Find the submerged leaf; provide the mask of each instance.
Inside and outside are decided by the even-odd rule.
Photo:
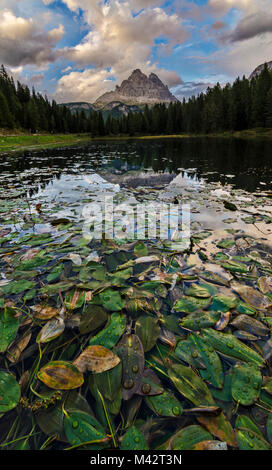
[[[121,445],[120,450],[134,450],[132,451],[141,450],[148,450],[148,446],[145,438],[143,434],[134,426],[132,426],[123,437]]]
[[[20,386],[12,375],[3,371],[0,371],[0,413],[4,413],[16,407],[20,399],[21,392],[20,390]]]
[[[204,381],[189,368],[182,365],[174,365],[168,370],[168,374],[172,382],[180,393],[184,396],[195,405],[199,406],[212,405],[215,403],[210,392],[207,386]]]
[[[79,387],[83,384],[84,380],[83,374],[79,370],[76,366],[69,362],[61,361],[51,361],[38,372],[37,378],[50,388],[58,390],[70,390],[75,389]]]
[[[73,363],[77,368],[79,370],[83,373],[87,371],[98,373],[104,372],[113,368],[117,366],[120,362],[120,358],[111,351],[100,345],[93,345],[88,347],[87,347]]]
[[[172,417],[178,417],[183,413],[183,408],[181,404],[171,391],[164,391],[163,393],[155,396],[148,396],[145,400],[147,404],[152,410],[154,412],[159,416]]]
[[[123,376],[122,380],[123,390],[123,400],[129,400],[134,394],[138,389],[143,374],[145,361],[144,356],[144,352],[142,344],[138,336],[133,334],[125,334],[121,340],[118,344],[117,349],[117,353],[122,360],[123,368]]]
[[[12,309],[6,308],[0,312],[0,353],[5,352],[10,344],[16,337],[19,326],[19,319],[15,317],[15,313]]]
[[[255,366],[251,364],[238,364],[233,368],[232,388],[231,386],[233,399],[240,403],[244,406],[248,406],[253,404],[258,398],[261,390],[262,384],[262,377],[259,369]]]
[[[233,357],[240,360],[245,362],[249,362],[257,365],[262,366],[265,360],[256,352],[252,349],[247,346],[240,341],[231,334],[224,333],[210,329],[206,329],[201,331],[204,339],[213,346],[215,350],[219,352],[228,356]]]
[[[179,431],[170,439],[169,444],[169,448],[172,450],[195,450],[196,445],[203,441],[212,440],[211,434],[202,427],[198,425],[192,425],[184,428]]]
[[[105,431],[98,421],[92,416],[82,411],[73,410],[70,414],[64,417],[64,428],[67,438],[71,445],[75,446],[86,443],[88,446],[88,448],[91,448],[91,443],[96,444],[99,442],[101,443],[109,441],[107,435]]]

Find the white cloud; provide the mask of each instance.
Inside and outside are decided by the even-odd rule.
[[[257,66],[272,59],[272,39],[269,40],[265,37],[259,36],[238,42],[232,43],[230,47],[226,47],[224,50],[220,49],[215,53],[206,57],[194,57],[194,59],[206,64],[210,70],[218,74],[219,71],[229,77],[229,80],[235,79],[239,74],[240,78],[244,75],[249,76]]]
[[[111,91],[114,86],[113,82],[109,79],[113,76],[105,70],[98,71],[93,69],[88,69],[81,72],[75,71],[63,76],[58,82],[55,97],[59,102],[78,101],[82,101],[93,102],[99,95],[108,91]]]
[[[271,9],[271,0],[209,0],[207,7],[215,13],[223,14],[227,13],[231,9],[235,9],[240,10],[247,13],[247,14],[251,13],[255,13],[261,10]]]
[[[1,45],[0,52],[0,61],[11,66],[17,66],[29,64],[33,64],[41,66],[47,63],[55,61],[57,56],[53,49],[64,34],[64,27],[60,24],[58,28],[55,28],[49,31],[43,31],[42,25],[39,21],[35,21],[31,18],[27,19],[16,15],[9,9],[0,10],[0,41]]]
[[[164,2],[158,0],[140,1],[132,0],[113,0],[102,6],[100,0],[63,0],[73,12],[78,12],[80,8],[84,13],[85,22],[89,25],[89,31],[81,42],[75,46],[62,50],[63,55],[69,60],[80,66],[91,66],[103,74],[108,68],[118,83],[127,78],[134,69],[139,68],[145,73],[158,72],[160,76],[170,87],[183,82],[177,73],[158,68],[156,64],[151,63],[152,50],[156,38],[164,38],[168,44],[162,44],[161,49],[166,49],[169,54],[175,46],[181,44],[188,38],[188,34],[182,23],[181,17],[174,13],[168,14],[158,6]],[[89,71],[84,75],[80,75],[82,81],[86,80],[88,88],[93,74]],[[95,88],[92,86],[92,94],[89,100],[95,100],[103,90],[95,95]],[[62,87],[68,81],[67,76],[60,83]],[[135,16],[132,10],[136,10],[140,13]],[[78,91],[82,97],[82,90]],[[57,93],[59,94],[59,87]]]

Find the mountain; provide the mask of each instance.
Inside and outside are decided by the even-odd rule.
[[[84,110],[87,116],[88,116],[95,110],[92,104],[85,102],[71,102],[67,103],[63,103],[59,105],[68,107],[71,111],[71,112],[75,113],[76,111],[80,112],[80,111]]]
[[[163,84],[157,75],[152,72],[149,77],[142,73],[140,69],[135,69],[128,79],[122,82],[121,86],[116,86],[115,90],[111,92],[108,92],[99,97],[94,104],[94,107],[100,109],[109,103],[118,101],[126,105],[143,105],[145,104],[152,105],[156,103],[169,103],[178,101],[176,97],[172,95],[167,86]]]
[[[260,65],[252,72],[252,73],[249,78],[250,79],[251,79],[259,75],[262,71],[264,69],[265,63]],[[267,63],[268,67],[272,72],[272,61],[268,62]]]
[[[118,119],[123,115],[127,115],[131,112],[133,113],[141,111],[141,107],[136,105],[128,105],[119,101],[112,101],[104,106],[104,107],[99,110],[102,111],[104,118],[107,118],[109,114],[110,116],[114,118]]]

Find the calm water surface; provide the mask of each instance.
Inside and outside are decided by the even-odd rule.
[[[107,182],[129,188],[146,187],[163,187],[173,181],[178,174],[180,179],[193,185],[209,183],[216,183],[223,188],[229,186],[249,192],[267,191],[272,189],[271,141],[251,141],[232,139],[209,139],[171,139],[167,140],[94,142],[82,148],[57,149],[37,152],[25,152],[17,156],[0,156],[0,184],[8,189],[11,186],[25,189],[30,196],[36,195],[45,198],[49,201],[57,198],[61,201],[76,201],[84,196],[84,189],[89,189],[90,183],[84,176],[100,175]]]

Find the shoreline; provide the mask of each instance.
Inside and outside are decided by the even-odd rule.
[[[248,140],[263,139],[272,139],[272,129],[252,129],[241,131],[216,133],[212,134],[181,134],[159,135],[139,135],[131,136],[127,135],[109,136],[102,136],[92,137],[88,134],[36,134],[32,135],[28,134],[0,134],[0,155],[25,151],[44,150],[54,148],[62,148],[85,144],[95,141],[115,141],[140,140],[182,139],[211,138],[238,139],[244,139]]]

